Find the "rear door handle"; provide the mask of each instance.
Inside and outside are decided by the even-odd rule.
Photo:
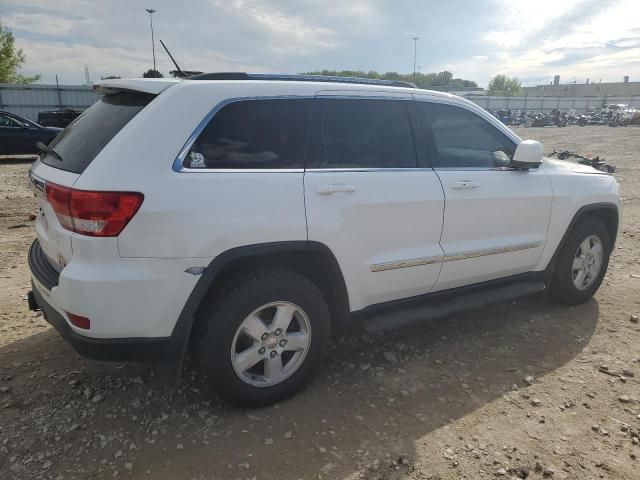
[[[316,186],[316,193],[320,195],[327,195],[343,193],[351,193],[355,192],[355,187],[350,185],[340,184],[329,184],[331,185]]]
[[[468,190],[477,188],[481,185],[478,182],[466,180],[461,181],[455,182],[450,185],[452,189],[457,190]]]

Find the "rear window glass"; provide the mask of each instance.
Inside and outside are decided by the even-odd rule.
[[[125,125],[153,99],[154,95],[135,93],[120,93],[104,96],[74,121],[50,143],[49,147],[53,149],[62,158],[62,162],[51,155],[43,155],[42,162],[53,167],[75,173],[82,173],[98,154]]]
[[[183,162],[185,168],[237,169],[269,169],[302,168],[303,164],[307,129],[312,102],[310,99],[274,99],[270,100],[250,100],[234,102],[223,107],[211,120],[191,148]]]

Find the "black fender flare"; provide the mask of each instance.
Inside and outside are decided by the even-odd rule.
[[[188,298],[173,329],[164,357],[164,365],[171,370],[171,375],[175,380],[179,380],[185,355],[187,351],[189,339],[197,311],[202,301],[218,276],[225,267],[238,260],[253,257],[266,256],[274,254],[305,253],[320,254],[328,267],[333,285],[337,298],[333,299],[344,312],[346,317],[349,311],[349,299],[342,271],[333,253],[325,244],[319,242],[299,240],[256,244],[233,248],[222,253],[215,257],[204,270]]]
[[[545,275],[548,285],[554,273],[558,257],[570,234],[581,219],[590,212],[598,210],[609,210],[615,213],[615,226],[614,230],[615,234],[611,237],[612,243],[612,249],[615,244],[616,237],[620,222],[618,206],[615,203],[605,202],[589,204],[583,206],[577,210],[565,231],[554,253],[545,270]]]

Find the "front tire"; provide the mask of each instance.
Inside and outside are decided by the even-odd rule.
[[[603,222],[595,218],[589,218],[579,223],[570,235],[560,252],[550,287],[550,293],[556,300],[569,305],[584,303],[592,297],[599,287],[606,273],[612,246],[610,237],[607,229]]]
[[[228,402],[241,407],[255,408],[282,400],[296,393],[306,385],[321,362],[330,335],[330,316],[327,304],[320,290],[307,278],[289,270],[272,268],[231,278],[222,290],[207,299],[200,310],[197,321],[199,326],[197,356],[208,383]]]

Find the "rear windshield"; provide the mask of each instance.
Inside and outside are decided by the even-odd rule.
[[[154,95],[135,93],[119,93],[117,94],[104,96],[88,109],[53,140],[49,146],[62,158],[62,162],[51,155],[43,155],[42,159],[43,163],[56,168],[75,173],[82,173],[98,154],[125,125],[153,99]]]

